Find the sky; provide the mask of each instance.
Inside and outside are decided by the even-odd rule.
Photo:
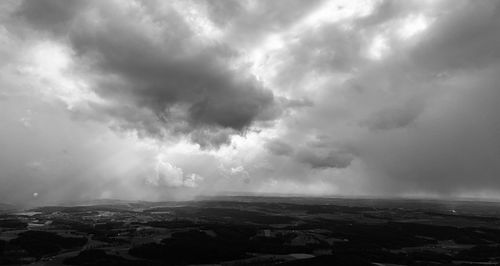
[[[455,198],[462,197],[500,199],[500,1],[424,0],[407,1],[289,0],[104,1],[92,0],[0,1],[0,202],[47,204],[99,199],[149,200],[185,200],[201,195],[244,193],[316,196]]]

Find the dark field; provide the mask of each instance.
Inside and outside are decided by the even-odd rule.
[[[219,265],[500,265],[500,204],[491,202],[349,199],[255,197],[218,197],[186,202],[115,202],[95,205],[63,207],[59,206],[41,207],[22,212],[4,211],[0,214],[0,265],[198,265],[202,264]]]

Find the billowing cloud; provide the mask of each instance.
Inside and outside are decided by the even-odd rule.
[[[274,102],[273,92],[263,87],[243,66],[237,66],[233,59],[238,55],[238,51],[216,40],[205,40],[174,7],[162,6],[158,3],[150,4],[136,2],[123,6],[117,6],[112,3],[94,3],[94,5],[80,1],[24,1],[16,13],[37,30],[56,32],[60,38],[65,38],[75,54],[75,60],[86,67],[79,68],[83,75],[91,76],[95,92],[109,103],[104,106],[95,106],[96,110],[119,120],[125,128],[134,128],[158,137],[165,135],[165,131],[186,133],[196,132],[192,139],[204,146],[209,142],[218,145],[227,142],[228,137],[215,137],[202,140],[198,137],[212,131],[211,135],[222,135],[217,130],[234,129],[233,134],[248,127],[256,120],[273,119],[265,113],[270,111]]]
[[[148,185],[156,187],[163,187],[163,186],[171,188],[186,187],[194,188],[197,187],[199,182],[203,181],[204,178],[198,174],[194,173],[189,174],[185,174],[182,169],[166,161],[160,154],[153,163],[149,175],[148,174],[144,182]]]

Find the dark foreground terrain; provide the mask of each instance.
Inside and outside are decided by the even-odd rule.
[[[202,264],[219,265],[500,265],[500,204],[488,202],[350,199],[326,199],[263,197],[218,197],[186,202],[164,202],[160,203],[140,202],[116,202],[96,205],[63,207],[59,206],[41,207],[23,211],[4,211],[0,213],[0,265],[198,265]]]

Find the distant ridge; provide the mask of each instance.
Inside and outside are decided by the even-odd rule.
[[[475,202],[479,203],[500,204],[500,199],[494,198],[454,197],[434,198],[429,198],[414,196],[386,197],[380,196],[359,196],[337,195],[324,195],[312,196],[300,194],[265,193],[235,192],[227,191],[216,194],[199,195],[187,200],[167,200],[151,201],[143,200],[105,199],[93,199],[85,200],[54,203],[17,205],[9,203],[0,203],[0,212],[7,212],[25,209],[30,209],[39,207],[56,206],[66,207],[81,206],[101,206],[105,205],[114,206],[135,207],[145,205],[156,205],[175,204],[202,201],[275,201],[306,202],[310,204],[314,204],[319,200],[325,200],[370,201],[374,200],[379,201],[395,201],[418,202],[440,202],[445,203],[460,202],[472,204]]]
[[[15,205],[6,203],[0,203],[0,212],[11,211],[13,211],[19,209],[19,207]]]
[[[94,205],[126,205],[128,204],[141,202],[142,201],[132,200],[112,199],[92,199],[94,200],[89,200],[79,201],[69,202],[61,205],[77,206]]]

